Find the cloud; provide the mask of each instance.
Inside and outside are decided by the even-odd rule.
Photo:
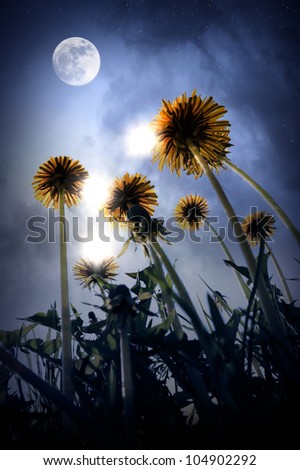
[[[170,2],[130,2],[130,9],[122,2],[98,2],[88,12],[81,2],[67,2],[65,10],[58,14],[53,5],[35,11],[35,22],[22,27],[24,20],[22,11],[18,11],[20,31],[12,41],[5,62],[8,71],[4,83],[5,93],[3,154],[1,172],[1,196],[3,202],[1,228],[3,307],[2,325],[14,324],[14,318],[48,308],[51,302],[59,298],[58,247],[53,244],[25,244],[27,218],[35,214],[45,214],[45,210],[32,198],[31,179],[38,166],[51,155],[66,154],[78,158],[91,174],[97,171],[109,180],[126,172],[146,174],[155,186],[160,200],[155,216],[170,217],[180,197],[192,193],[208,197],[211,214],[219,216],[221,225],[226,218],[218,200],[207,179],[203,177],[198,180],[184,174],[179,178],[166,168],[161,173],[151,162],[151,155],[143,159],[129,157],[124,148],[124,137],[129,126],[141,120],[151,121],[159,110],[162,98],[172,100],[185,91],[189,94],[196,88],[203,97],[211,95],[227,108],[233,146],[229,156],[270,192],[296,223],[300,223],[298,204],[299,199],[298,119],[299,61],[297,43],[300,34],[292,6],[284,9],[275,2],[271,10],[260,3],[255,7],[244,2],[193,2],[174,5]],[[221,290],[238,304],[241,300],[229,269],[224,265],[221,248],[210,243],[205,236],[205,243],[196,243],[187,238],[179,244],[166,248],[172,262],[176,259],[178,268],[197,303],[197,292],[206,292],[198,273],[215,288]],[[86,36],[99,46],[102,61],[99,76],[87,87],[68,87],[56,79],[50,59],[55,44],[68,35]],[[268,206],[253,189],[229,170],[220,172],[218,177],[239,215],[245,215],[253,203],[264,209]],[[293,261],[295,242],[279,220],[275,246],[286,272],[295,275],[298,267]],[[122,272],[133,271],[148,263],[139,247],[135,253],[133,245],[120,260]],[[49,55],[48,60],[41,42],[34,55],[33,68],[28,69],[28,56],[24,52],[30,50],[35,41],[28,31],[35,31],[34,24],[46,29],[42,32]],[[70,293],[76,305],[90,298],[88,293],[80,288],[70,275]],[[70,268],[81,252],[80,245],[69,244]],[[89,210],[83,203],[68,214],[85,218]],[[232,249],[238,262],[243,258],[235,245]],[[15,64],[19,64],[27,77],[25,83]],[[23,31],[24,37],[21,53],[18,46]],[[51,19],[53,13],[58,15],[54,23]],[[120,279],[127,281],[126,275],[122,274]]]

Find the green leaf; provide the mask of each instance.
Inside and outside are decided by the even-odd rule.
[[[224,260],[224,263],[228,266],[230,266],[237,270],[237,271],[245,277],[246,277],[249,282],[251,282],[251,277],[248,268],[247,268],[243,266],[239,266],[232,262],[233,261],[228,260]]]
[[[232,331],[227,328],[221,315],[212,297],[208,293],[207,297],[210,310],[210,314],[216,331],[212,334],[217,341],[219,345],[222,349],[224,354],[228,361],[235,360],[236,356],[234,346],[234,341],[232,341]]]
[[[89,325],[87,326],[82,327],[82,331],[86,333],[93,334],[91,333],[98,334],[102,333],[104,327],[106,326],[107,322],[106,320],[101,320],[97,322]]]
[[[131,273],[127,273],[125,274],[132,278],[136,280],[136,284],[131,288],[132,292],[133,292],[138,295],[144,292],[154,291],[157,284],[156,275],[156,271],[155,266],[151,265],[140,271]],[[144,286],[141,286],[143,282]]]
[[[111,285],[110,283],[109,283],[104,279],[100,276],[95,274],[92,277],[97,283],[100,289],[110,289]]]
[[[46,340],[50,340],[51,338],[51,328],[48,328],[47,337],[46,335]]]
[[[74,306],[73,304],[70,304],[72,310],[75,317],[77,321],[77,324],[81,326],[82,326],[83,322],[82,318],[81,320],[81,315]]]
[[[241,313],[236,311],[234,311],[230,318],[227,322],[226,324],[227,332],[229,337],[233,344],[235,342],[237,334],[241,319]]]
[[[60,336],[56,338],[51,340],[45,341],[42,345],[42,349],[44,354],[47,356],[52,354],[59,350],[61,346],[61,340]]]
[[[217,335],[224,338],[227,336],[227,332],[225,324],[223,319],[217,307],[215,302],[212,297],[209,294],[207,295],[211,318],[213,322]]]
[[[138,294],[137,300],[144,300],[151,299],[153,295],[153,292],[151,291],[146,291],[144,292],[139,295]]]
[[[165,277],[167,285],[168,286],[171,291],[173,287],[173,282],[171,276],[167,273]]]
[[[92,356],[86,356],[85,358],[79,359],[75,362],[75,367],[80,373],[84,373],[86,375],[90,375],[94,373],[100,367],[102,360],[103,362],[103,357],[100,355],[96,354]]]
[[[206,286],[213,294],[218,300],[224,309],[230,313],[230,314],[234,312],[233,311],[226,301],[225,298],[225,296],[223,295],[218,291],[212,289],[201,276],[199,276],[202,281]],[[205,312],[203,307],[201,303],[199,297],[198,299],[202,308],[204,312],[205,316],[207,316],[206,312]]]
[[[102,334],[101,337],[100,337],[95,340],[90,340],[78,338],[77,341],[81,347],[85,352],[87,354],[90,356],[96,355],[100,355],[106,359],[106,360],[115,356],[115,350],[112,350],[111,347],[108,342],[106,334]],[[112,341],[111,344],[113,346]]]
[[[124,243],[122,248],[120,252],[117,257],[118,258],[122,256],[127,250],[131,241],[130,237],[129,239],[127,239],[125,243]]]
[[[136,343],[140,345],[148,346],[152,346],[152,347],[163,344],[162,343],[164,338],[168,331],[169,330],[165,328],[163,324],[162,324],[147,328],[142,331],[140,331],[131,337],[132,342]]]
[[[143,311],[138,314],[139,315],[132,317],[132,315],[129,319],[129,323],[131,332],[134,334],[139,331],[143,330],[146,326],[147,320],[147,314],[143,313]],[[147,302],[149,301],[144,301]]]
[[[139,273],[140,272],[133,272],[131,273],[125,273],[125,274],[133,279],[136,279]]]
[[[22,344],[22,349],[25,348],[37,353],[41,354],[42,352],[42,346],[43,340],[40,338],[33,338],[28,340]]]
[[[9,348],[13,346],[17,346],[21,340],[22,339],[33,329],[38,325],[35,324],[31,325],[24,326],[20,329],[9,331],[0,330],[0,340],[5,348]]]
[[[46,314],[42,312],[39,312],[29,317],[23,318],[21,319],[23,320],[39,324],[40,325],[44,326],[60,331],[60,320],[57,311],[55,307],[49,309]]]
[[[288,304],[282,300],[278,300],[278,306],[280,311],[291,326],[292,325],[295,329],[296,327],[299,335],[300,333],[300,307],[295,306],[295,301],[289,304]]]
[[[152,318],[149,322],[148,327],[136,331],[134,335],[132,336],[132,340],[141,344],[145,344],[149,345],[160,344],[170,328],[174,317],[174,310],[172,314],[168,315],[162,322],[156,325],[152,326]]]
[[[57,337],[57,338],[50,340],[43,341],[41,338],[33,338],[28,340],[21,345],[23,350],[25,349],[30,350],[36,353],[40,356],[46,358],[48,358],[57,351],[58,351],[61,346],[61,341],[60,337]]]
[[[102,307],[100,305],[92,304],[88,302],[83,302],[85,301],[81,302],[85,305],[92,307],[95,309],[99,309],[102,310]]]
[[[117,345],[116,339],[115,336],[114,336],[110,333],[108,333],[107,338],[107,342],[109,346],[109,347],[113,352],[116,349]]]

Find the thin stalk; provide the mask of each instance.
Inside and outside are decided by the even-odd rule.
[[[268,249],[275,268],[280,279],[285,292],[286,296],[290,303],[294,302],[293,301],[293,297],[290,290],[283,273],[279,264],[273,252],[273,250],[271,250],[270,246],[266,241],[265,243]]]
[[[293,223],[287,215],[274,199],[273,199],[269,193],[244,171],[230,161],[224,160],[223,162],[238,174],[242,176],[244,180],[245,180],[260,193],[260,194],[267,202],[277,213],[283,222],[293,235],[300,245],[300,233]]]
[[[162,265],[159,258],[154,250],[150,252],[150,253],[158,275],[158,281],[162,291],[164,299],[167,305],[168,315],[172,317],[172,324],[175,333],[179,340],[183,339],[184,333],[182,327],[175,308],[173,300],[171,296],[168,292],[166,288],[166,281],[165,276]]]
[[[198,150],[195,145],[191,144],[190,149],[196,159],[202,167],[205,174],[206,174],[218,196],[228,218],[236,232],[234,235],[241,248],[241,249],[247,264],[253,282],[255,278],[256,268],[256,262],[241,225],[230,202],[227,197],[220,183],[213,173],[205,159]],[[272,314],[273,307],[271,303],[270,296],[262,279],[260,279],[258,289],[263,310],[267,321],[273,333],[276,337],[280,337],[284,335],[281,322],[274,320],[274,316]]]
[[[123,406],[125,430],[126,443],[132,448],[136,448],[136,436],[137,438],[134,399],[134,388],[132,378],[132,373],[130,351],[127,322],[126,320],[120,328],[120,352],[121,374],[121,390],[123,401]]]
[[[231,262],[235,264],[234,260],[227,246],[217,232],[208,221],[207,219],[204,219],[204,222],[217,238],[221,245],[223,250],[227,257]],[[243,292],[248,302],[249,296],[249,289],[243,280],[242,277],[238,271],[234,269],[235,274],[237,278]]]
[[[195,158],[199,162],[218,196],[227,216],[233,227],[236,233],[234,233],[236,240],[239,244],[249,269],[250,275],[253,282],[255,278],[256,268],[256,261],[250,247],[245,234],[232,206],[218,180],[213,173],[208,164],[197,148],[192,142],[188,142],[189,147]],[[289,375],[293,376],[299,380],[299,374],[292,365],[285,352],[284,349],[293,356],[293,351],[287,339],[287,334],[280,317],[276,314],[274,314],[274,309],[269,292],[268,291],[263,278],[261,274],[258,284],[258,292],[262,309],[264,313],[267,323],[272,333],[281,343],[283,347],[279,347],[279,352],[283,363],[288,371]]]
[[[72,350],[71,343],[72,339],[69,300],[68,278],[67,265],[67,254],[66,233],[66,224],[64,202],[64,189],[60,189],[59,202],[60,230],[60,269],[61,293],[62,337],[62,390],[65,396],[72,400],[74,396],[74,390],[71,376],[72,366]]]

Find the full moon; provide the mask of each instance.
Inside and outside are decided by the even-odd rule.
[[[76,86],[84,85],[92,81],[98,73],[100,68],[100,55],[95,45],[88,40],[80,37],[71,37],[64,40],[58,44],[53,53],[52,62],[55,72],[59,79],[69,85]]]

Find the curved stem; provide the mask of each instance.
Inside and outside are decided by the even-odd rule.
[[[71,326],[69,302],[68,276],[67,269],[67,255],[66,232],[66,224],[64,204],[64,189],[60,189],[59,202],[60,230],[60,270],[61,292],[61,313],[62,317],[61,321],[62,335],[62,389],[65,396],[72,400],[73,400],[74,392],[71,375],[72,367],[72,352],[71,343],[72,339]]]
[[[233,227],[234,236],[241,249],[249,269],[249,272],[253,282],[255,278],[255,274],[257,268],[255,259],[241,225],[230,202],[218,180],[213,173],[205,159],[201,154],[198,149],[193,143],[188,141],[187,143],[194,156],[202,167],[205,174],[206,174],[217,194],[228,218]],[[293,351],[287,339],[287,334],[280,317],[275,313],[275,309],[272,303],[271,298],[262,275],[260,275],[257,289],[262,309],[271,332],[283,347],[279,347],[279,352],[283,364],[290,375],[299,380],[299,374],[288,358],[286,353],[289,352],[293,357]]]
[[[221,245],[223,250],[227,257],[231,262],[235,264],[234,260],[227,246],[219,235],[218,233],[208,221],[207,219],[203,219],[205,223],[218,239]],[[238,280],[247,301],[248,301],[249,297],[249,290],[238,271],[234,269],[235,274]]]
[[[293,298],[290,290],[283,273],[279,264],[273,252],[270,247],[270,246],[266,241],[265,243],[270,253],[274,266],[281,281],[287,298],[291,304],[293,302]]]
[[[300,233],[288,216],[278,204],[264,188],[257,183],[257,182],[241,169],[230,161],[230,159],[222,162],[225,164],[238,174],[242,176],[244,180],[245,180],[257,190],[260,194],[277,213],[283,222],[293,235],[300,245]]]

